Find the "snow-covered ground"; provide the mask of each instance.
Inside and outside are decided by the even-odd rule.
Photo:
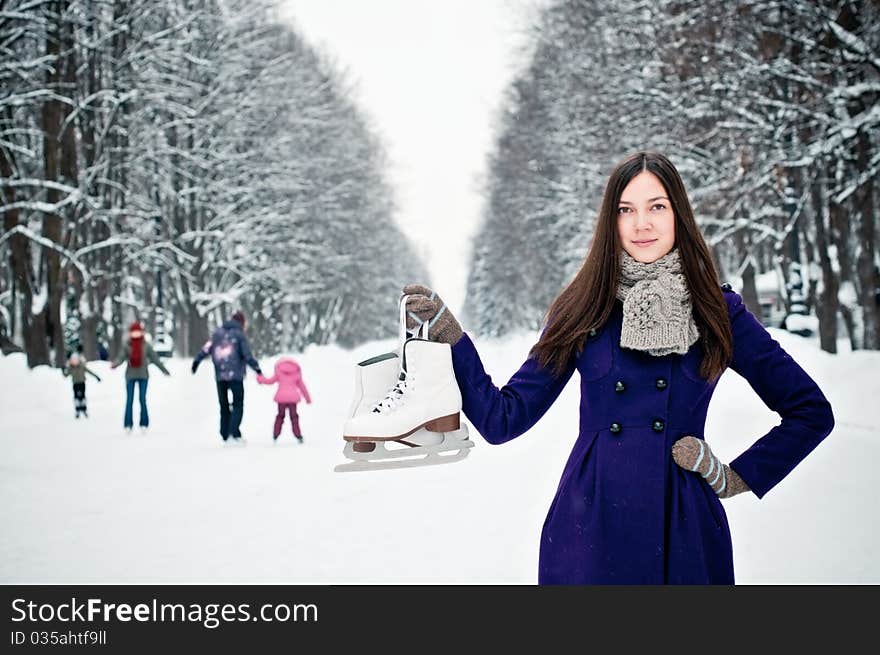
[[[257,386],[252,374],[247,378],[243,432],[249,444],[243,448],[223,446],[217,433],[216,398],[210,361],[193,377],[189,360],[172,359],[168,379],[153,369],[148,395],[152,426],[147,434],[122,432],[123,368],[111,371],[105,361],[90,364],[104,382],[88,381],[89,419],[74,420],[70,380],[45,366],[29,372],[22,355],[0,357],[0,525],[0,583],[82,583],[535,584],[540,528],[577,429],[577,374],[549,412],[530,432],[504,446],[490,446],[472,431],[476,444],[467,460],[441,466],[374,472],[334,473],[333,466],[342,462],[341,426],[353,392],[353,363],[394,347],[389,340],[349,351],[323,346],[297,355],[315,403],[299,407],[305,443],[300,446],[290,435],[289,423],[277,445],[271,438],[274,387]],[[831,436],[761,501],[749,493],[725,501],[733,536],[738,583],[880,583],[880,537],[875,500],[880,478],[878,416],[880,352],[825,354],[812,341],[773,329],[773,335],[819,383],[834,406],[837,424]],[[728,371],[719,383],[707,420],[707,437],[718,455],[728,462],[778,421],[740,377]],[[535,337],[527,333],[501,340],[476,341],[487,369],[499,387],[519,367]],[[275,359],[263,358],[262,367],[270,371]]]

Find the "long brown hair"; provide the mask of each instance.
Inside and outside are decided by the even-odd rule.
[[[546,328],[530,354],[536,357],[542,366],[551,368],[556,375],[561,374],[572,357],[581,351],[587,333],[604,325],[611,315],[616,299],[622,248],[617,227],[617,209],[624,188],[641,172],[648,171],[657,176],[667,193],[675,216],[675,245],[679,252],[683,273],[691,295],[694,319],[700,331],[703,354],[700,373],[705,379],[714,380],[724,371],[732,355],[732,338],[727,308],[709,250],[696,223],[681,177],[672,163],[663,155],[653,152],[639,152],[626,158],[612,171],[606,187],[590,248],[583,264],[573,279],[551,304],[544,318]]]

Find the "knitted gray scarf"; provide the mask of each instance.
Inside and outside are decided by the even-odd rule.
[[[616,296],[623,301],[623,319],[620,346],[646,352],[657,357],[673,353],[684,354],[699,337],[699,331],[693,318],[690,294],[683,274],[677,249],[673,250],[654,262],[646,264],[637,261],[623,250],[621,258],[620,277]]]

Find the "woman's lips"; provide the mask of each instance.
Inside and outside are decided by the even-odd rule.
[[[640,247],[647,247],[653,244],[657,239],[650,239],[652,240],[637,241],[633,241],[634,244]]]

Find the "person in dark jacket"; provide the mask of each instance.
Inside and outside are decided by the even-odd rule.
[[[764,328],[729,284],[720,285],[710,251],[697,226],[682,180],[670,160],[657,153],[643,152],[627,158],[610,174],[588,255],[579,272],[548,308],[544,329],[526,361],[502,388],[497,388],[485,370],[473,342],[432,289],[419,285],[406,285],[409,330],[431,321],[430,339],[448,343],[465,414],[488,443],[501,444],[526,432],[544,415],[577,370],[580,377],[580,423],[542,529],[538,567],[539,584],[734,584],[732,537],[721,500],[747,492],[761,499],[793,470],[834,428],[832,407],[816,383]],[[705,425],[709,404],[719,378],[728,367],[747,380],[766,405],[780,415],[781,421],[728,464],[721,462],[706,442],[713,429]]]
[[[129,337],[124,344],[120,353],[111,365],[113,370],[125,362],[126,366],[125,378],[126,382],[126,401],[124,417],[124,427],[127,431],[131,431],[133,424],[134,387],[138,386],[140,411],[139,425],[144,431],[149,425],[149,418],[146,400],[147,387],[149,378],[149,367],[151,363],[157,366],[165,376],[171,375],[146,339],[142,324],[138,321],[134,321],[129,328]]]
[[[258,375],[263,374],[258,362],[252,355],[248,341],[244,333],[246,321],[243,312],[237,311],[214,332],[211,338],[197,354],[192,363],[192,372],[195,374],[201,361],[210,355],[214,365],[216,385],[220,409],[220,435],[225,443],[231,438],[234,443],[243,443],[240,427],[243,416],[244,392],[243,382],[246,372],[246,366],[250,366]],[[230,409],[229,393],[232,394],[232,405]]]
[[[82,348],[78,347],[76,352],[71,354],[63,371],[63,376],[72,378],[75,412],[75,418],[79,418],[81,414],[88,418],[86,398],[86,374],[90,375],[100,382],[101,378],[88,367],[85,359],[82,355]]]

